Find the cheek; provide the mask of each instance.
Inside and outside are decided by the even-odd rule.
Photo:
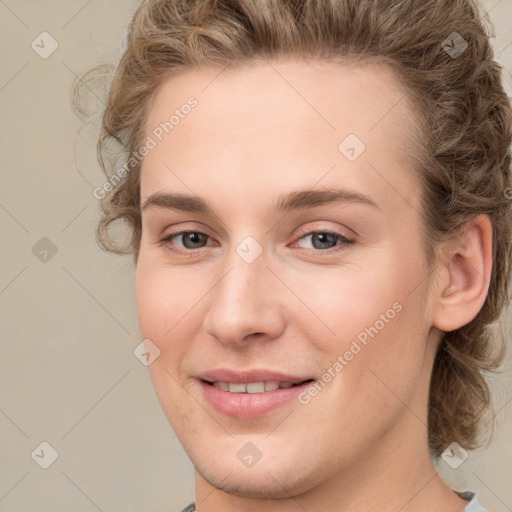
[[[384,259],[384,255],[380,262],[375,261],[358,267],[354,265],[346,266],[337,270],[329,269],[321,269],[311,273],[290,274],[283,279],[294,284],[294,290],[307,308],[291,297],[290,303],[296,302],[300,309],[295,310],[295,317],[293,321],[302,326],[303,334],[315,344],[318,339],[318,347],[327,353],[344,349],[344,345],[359,336],[362,341],[369,336],[368,330],[389,331],[389,326],[400,320],[402,306],[407,299],[409,288],[409,278],[407,274],[399,274],[390,261]]]
[[[204,313],[203,307],[205,303],[201,301],[211,286],[206,280],[195,278],[192,266],[171,268],[141,252],[137,265],[136,284],[136,303],[139,325],[142,337],[151,340],[160,350],[160,356],[149,367],[154,386],[161,400],[166,399],[171,407],[173,401],[178,402],[184,397],[182,386],[188,384],[176,382],[183,380],[183,366],[201,326]]]
[[[152,339],[159,344],[171,339],[176,332],[182,331],[184,326],[190,324],[190,320],[194,318],[193,307],[198,305],[201,298],[207,291],[205,283],[193,277],[193,273],[187,269],[174,269],[140,255],[137,267],[136,288],[136,304],[140,328],[143,336]]]
[[[186,316],[192,306],[197,300],[197,290],[192,285],[187,286],[177,274],[169,269],[150,261],[141,253],[137,265],[136,288],[136,305],[141,334],[144,339],[150,339],[160,350],[160,355],[148,368],[153,386],[162,408],[175,432],[191,428],[189,424],[194,411],[188,392],[180,378],[180,369],[187,352],[193,332],[187,332],[187,322],[191,317]]]
[[[309,312],[297,316],[302,335],[319,356],[322,362],[323,371],[336,375],[334,384],[342,398],[340,403],[349,404],[357,396],[357,403],[375,403],[378,395],[383,408],[397,404],[397,395],[405,400],[411,397],[415,386],[422,375],[426,342],[428,333],[428,319],[425,314],[425,286],[421,283],[424,272],[421,267],[421,258],[409,257],[405,258],[393,253],[381,254],[374,261],[359,268],[346,268],[337,273],[316,274],[315,280],[303,275],[297,282],[297,289],[306,297],[309,308],[317,314],[321,321]]]

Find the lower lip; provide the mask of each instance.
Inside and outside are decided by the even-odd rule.
[[[200,382],[206,401],[215,409],[219,412],[225,415],[240,418],[253,418],[269,414],[297,397],[297,396],[314,382],[312,381],[288,388],[280,388],[276,390],[257,393],[232,393],[218,388],[203,381]]]

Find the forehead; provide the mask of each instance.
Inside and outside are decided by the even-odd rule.
[[[373,188],[385,192],[384,181],[394,181],[406,191],[417,185],[412,173],[411,143],[408,137],[416,128],[406,93],[389,67],[375,64],[358,65],[329,62],[282,59],[271,61],[258,61],[239,67],[203,67],[186,71],[170,78],[161,85],[155,97],[146,120],[146,136],[155,139],[156,145],[145,158],[142,166],[141,195],[146,196],[156,190],[169,187],[183,189],[184,183],[176,180],[177,175],[185,176],[191,190],[205,190],[205,179],[219,190],[230,188],[245,194],[244,185],[256,192],[264,193],[270,184],[282,188],[290,187],[291,182],[311,187],[328,172],[327,180],[365,188],[373,182]],[[192,108],[183,108],[193,97],[197,104]]]

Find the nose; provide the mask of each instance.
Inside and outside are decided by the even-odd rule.
[[[268,340],[277,338],[285,329],[285,319],[283,305],[280,301],[280,295],[275,288],[280,285],[275,276],[267,267],[265,253],[251,263],[247,263],[234,252],[226,264],[223,275],[211,291],[210,300],[211,305],[206,316],[204,325],[206,332],[224,344],[239,347],[245,346],[244,342],[253,339]]]

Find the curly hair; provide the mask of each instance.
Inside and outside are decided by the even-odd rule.
[[[511,202],[507,193],[511,184],[512,107],[503,87],[500,66],[495,60],[489,38],[490,21],[475,0],[307,0],[146,0],[138,8],[130,24],[126,48],[117,66],[110,66],[111,83],[98,142],[98,160],[106,176],[120,181],[104,189],[110,192],[101,196],[101,215],[96,232],[99,244],[107,251],[132,254],[137,262],[141,235],[140,186],[140,148],[151,100],[164,80],[182,71],[205,65],[225,66],[248,63],[253,59],[286,56],[325,59],[349,59],[356,62],[383,62],[392,68],[405,90],[419,120],[420,142],[413,156],[423,188],[422,206],[423,228],[427,260],[431,266],[435,262],[436,244],[450,236],[466,221],[480,214],[489,215],[493,229],[493,266],[486,301],[477,316],[468,324],[454,331],[443,333],[434,364],[429,394],[428,428],[430,453],[438,457],[447,445],[455,440],[468,450],[480,446],[484,413],[490,413],[490,392],[485,374],[497,369],[504,356],[504,339],[496,328],[496,321],[509,302],[511,239]],[[110,236],[109,228],[117,220],[126,221],[131,233],[129,245],[123,247]],[[75,109],[80,112],[80,98],[88,81],[105,70],[99,67],[84,74],[75,86]],[[123,167],[122,180],[114,172],[117,159],[110,146],[112,142],[119,144],[132,168]],[[449,51],[455,41],[468,46],[459,55]]]

